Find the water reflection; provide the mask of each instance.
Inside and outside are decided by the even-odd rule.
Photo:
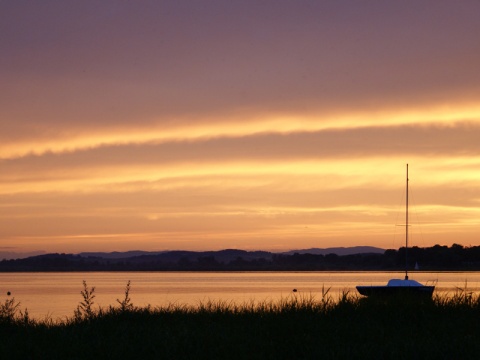
[[[143,272],[89,272],[85,273],[0,273],[0,299],[5,299],[8,291],[21,303],[21,309],[27,308],[31,316],[40,319],[48,316],[54,319],[72,316],[75,308],[81,300],[82,281],[86,280],[89,287],[95,286],[95,304],[104,307],[111,305],[118,306],[117,299],[122,299],[127,281],[131,281],[130,297],[135,306],[164,306],[172,303],[194,305],[211,300],[233,301],[239,304],[254,301],[275,301],[291,295],[295,288],[297,295],[311,295],[321,299],[322,291],[329,289],[329,295],[337,298],[344,290],[356,294],[355,286],[359,284],[366,285],[383,285],[392,277],[402,278],[404,273],[380,272],[255,272],[215,273]],[[453,293],[459,288],[463,289],[467,287],[468,291],[479,293],[480,272],[416,272],[411,274],[412,278],[424,284],[435,282],[437,293]]]

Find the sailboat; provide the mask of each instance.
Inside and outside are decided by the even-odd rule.
[[[405,248],[405,279],[390,279],[386,285],[370,286],[356,286],[357,290],[361,295],[368,296],[389,296],[399,294],[409,294],[417,296],[418,295],[424,297],[431,297],[435,288],[433,285],[424,285],[414,280],[409,279],[408,272],[408,204],[408,196],[409,192],[408,186],[409,182],[408,173],[408,163],[406,166],[406,203]]]

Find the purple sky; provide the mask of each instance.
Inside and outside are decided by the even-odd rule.
[[[269,249],[362,245],[399,247],[402,240],[392,240],[397,213],[401,211],[405,163],[412,163],[412,184],[417,184],[418,204],[424,237],[415,245],[428,246],[437,243],[479,245],[480,186],[480,70],[480,1],[18,1],[0,1],[0,249],[63,251],[113,250],[214,249],[220,248]]]

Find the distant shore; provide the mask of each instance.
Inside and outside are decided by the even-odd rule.
[[[278,254],[264,251],[247,251],[231,249],[218,251],[195,252],[189,251],[169,251],[157,253],[133,253],[97,254],[51,254],[39,255],[21,259],[0,261],[0,272],[102,271],[401,271],[405,269],[405,247],[397,250],[386,250],[382,253],[360,253],[344,255],[339,255],[334,253],[322,254],[303,251]],[[423,271],[480,271],[480,246],[468,247],[455,244],[449,247],[437,245],[427,248],[412,247],[408,251],[408,270],[419,269]]]

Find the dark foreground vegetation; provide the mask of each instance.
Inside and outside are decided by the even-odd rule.
[[[49,254],[29,257],[24,259],[8,260],[0,260],[0,272],[38,271],[360,271],[372,270],[381,271],[396,271],[405,269],[405,248],[387,250],[383,253],[364,253],[347,255],[303,253],[292,253],[277,254],[264,251],[247,251],[231,249],[218,251],[195,252],[189,251],[169,251],[161,253],[119,257],[103,257],[99,255]],[[417,263],[422,271],[480,271],[480,246],[465,247],[454,243],[451,247],[437,245],[426,248],[413,247],[408,250],[409,268],[413,269]]]
[[[118,306],[100,309],[94,307],[94,288],[89,288],[84,282],[83,299],[71,318],[59,320],[46,319],[41,321],[32,319],[9,297],[0,307],[0,359],[455,359],[478,359],[480,352],[480,298],[463,290],[447,296],[434,296],[433,300],[420,302],[409,299],[370,300],[346,293],[334,300],[325,290],[318,298],[296,294],[279,302],[237,305],[232,303],[206,303],[193,307],[178,305],[156,308],[137,308],[131,303],[128,283],[124,299],[118,301]]]

